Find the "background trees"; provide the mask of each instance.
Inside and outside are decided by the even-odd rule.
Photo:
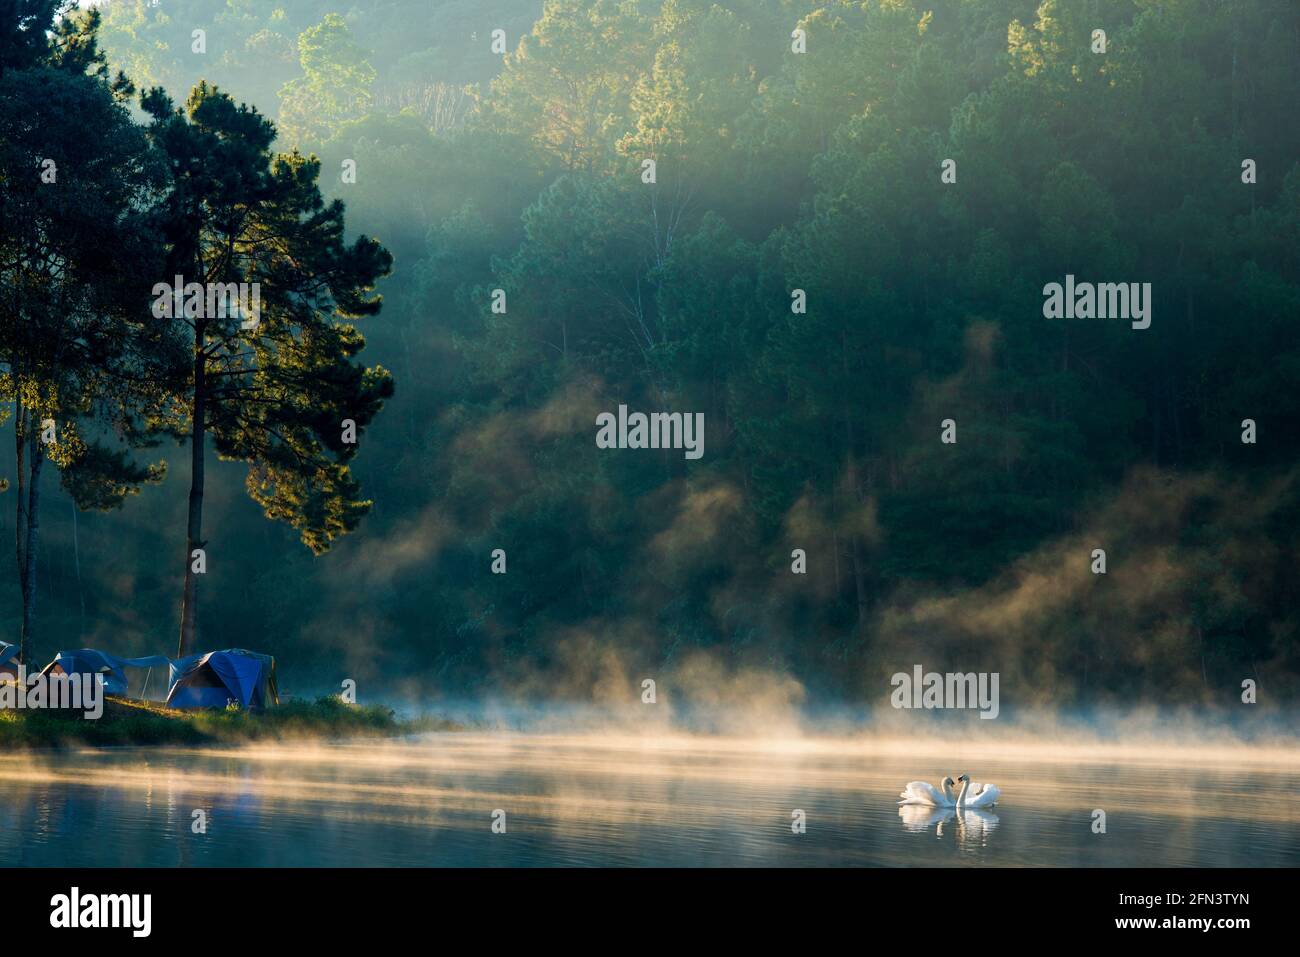
[[[289,80],[280,92],[280,133],[289,143],[322,142],[336,132],[343,123],[362,118],[374,101],[371,89],[377,73],[366,59],[365,53],[350,35],[345,19],[337,14],[327,14],[319,24],[303,32],[298,39],[299,60],[304,76]]]
[[[163,335],[143,309],[151,268],[161,263],[151,215],[151,190],[159,181],[159,168],[119,99],[131,91],[121,78],[111,82],[95,43],[95,12],[54,20],[61,3],[25,4],[28,15],[15,30],[6,24],[0,71],[0,393],[11,416],[14,442],[15,508],[15,557],[21,608],[19,640],[24,662],[33,662],[42,476],[47,460],[59,469],[76,508],[112,509],[146,482],[161,479],[162,468],[134,464],[127,440],[135,440],[130,411],[157,395],[157,381],[149,371]]]
[[[213,590],[237,597],[210,626],[225,635],[261,634],[298,681],[311,681],[313,651],[330,646],[360,679],[410,664],[430,687],[600,694],[602,665],[649,671],[705,649],[730,666],[787,670],[821,694],[861,697],[904,661],[986,666],[1058,703],[1179,697],[1221,702],[1249,675],[1296,692],[1296,346],[1292,326],[1300,300],[1300,133],[1285,111],[1300,85],[1300,13],[1284,0],[1111,0],[1083,5],[1027,0],[831,0],[801,7],[781,0],[560,0],[531,8],[445,3],[406,17],[301,0],[265,16],[238,4],[176,0],[167,11],[110,3],[104,43],[140,80],[182,89],[208,75],[273,116],[314,81],[295,59],[299,35],[340,12],[355,46],[312,69],[352,76],[350,107],[299,144],[320,154],[320,191],[349,201],[349,227],[382,237],[397,263],[383,285],[388,315],[367,345],[405,384],[368,433],[375,455],[355,468],[378,503],[364,531],[319,563],[236,500],[213,502],[238,565],[210,571]],[[706,412],[706,458],[597,453],[593,416],[620,403]],[[1154,284],[1153,327],[1043,320],[1041,287],[1067,273]],[[415,83],[467,91],[453,120],[395,92]],[[127,554],[150,555],[158,540],[125,518],[87,533],[116,536]],[[128,586],[143,622],[164,621],[167,605],[145,571]],[[207,25],[213,57],[193,58],[179,23]],[[71,604],[71,578],[50,574],[52,609]],[[1088,573],[1091,548],[1109,547],[1109,575]],[[162,511],[184,508],[174,489],[146,492]],[[508,550],[508,575],[485,573],[494,547]],[[506,28],[510,54],[490,54],[490,30]],[[939,421],[957,420],[958,444],[939,444]],[[808,576],[789,573],[794,547],[808,551]],[[259,49],[273,70],[233,69]],[[1260,443],[1241,444],[1242,419],[1258,421]],[[365,60],[376,72],[369,86],[347,68]],[[790,52],[794,28],[806,30],[807,53]],[[1258,182],[1242,183],[1242,160],[1256,161]],[[808,294],[807,313],[791,312],[793,289]],[[940,182],[943,160],[956,161],[956,184]],[[507,313],[489,310],[496,288],[507,292]],[[346,158],[358,160],[356,184],[339,175]],[[645,158],[658,162],[653,186],[639,176]],[[1093,29],[1107,30],[1106,52],[1092,52]]]

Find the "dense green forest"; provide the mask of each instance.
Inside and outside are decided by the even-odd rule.
[[[105,440],[67,450],[46,490],[35,562],[35,656],[86,645],[125,654],[172,652],[181,610],[181,561],[192,541],[206,541],[207,568],[198,587],[197,648],[248,647],[277,655],[286,688],[353,679],[376,691],[635,701],[642,677],[697,700],[764,694],[794,701],[886,701],[889,674],[913,667],[1001,672],[1004,706],[1239,702],[1243,679],[1258,680],[1262,705],[1300,696],[1300,396],[1300,123],[1300,6],[1289,0],[546,0],[278,0],[106,0],[95,25],[104,62],[3,68],[3,191],[46,156],[31,119],[52,116],[73,160],[59,181],[102,204],[87,220],[121,222],[154,196],[176,231],[178,158],[210,165],[214,196],[237,210],[221,171],[278,165],[336,218],[275,268],[312,271],[305,251],[326,243],[319,271],[350,255],[346,281],[308,317],[339,340],[290,416],[331,481],[257,494],[270,452],[242,414],[282,400],[289,379],[257,375],[260,400],[235,396],[208,459],[202,538],[187,534],[188,419],[163,414],[177,390],[158,385],[118,396],[120,355],[64,386],[62,418]],[[133,248],[162,228],[152,219],[117,237],[105,226],[69,254],[96,258],[122,351],[158,358],[148,289],[171,271]],[[704,413],[704,454],[597,448],[596,415],[619,408]],[[1044,286],[1064,279],[1151,284],[1149,329],[1119,319],[1045,318]],[[0,622],[7,636],[23,628],[22,566],[3,556]],[[118,196],[95,185],[94,149],[130,155]],[[51,71],[79,72],[101,92],[47,94],[36,86]],[[321,438],[356,404],[364,433],[354,450]],[[22,276],[0,262],[0,296],[20,294]],[[286,193],[277,203],[314,216],[311,196]],[[9,405],[23,402],[9,355]],[[493,549],[505,550],[507,573],[493,574]],[[9,451],[5,474],[31,474]]]

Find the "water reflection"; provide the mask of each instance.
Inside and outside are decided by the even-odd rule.
[[[658,866],[1031,865],[1081,866],[1194,865],[1294,866],[1300,862],[1300,765],[1292,752],[1256,752],[1239,747],[1218,763],[1205,751],[1142,753],[1107,761],[1090,754],[929,745],[913,741],[764,740],[477,733],[437,735],[399,742],[205,749],[133,749],[0,756],[0,861],[37,866],[185,866],[654,865]],[[900,785],[912,779],[936,780],[958,763],[1000,783],[1003,792],[995,811],[895,805]],[[1098,836],[1091,829],[1093,808],[1107,809],[1108,833]],[[507,810],[508,834],[491,833],[491,811]],[[192,833],[195,810],[207,815],[208,833]],[[805,832],[790,827],[794,810],[805,812]]]
[[[924,805],[903,805],[898,807],[898,813],[906,830],[913,832],[926,832],[932,829],[936,829],[936,834],[942,836],[943,824],[952,819],[955,813],[953,808],[928,806]]]
[[[998,815],[989,811],[980,809],[959,809],[956,814],[958,821],[958,841],[965,849],[986,848],[990,837],[1000,822]]]
[[[928,833],[932,831],[937,838],[944,839],[946,829],[948,834],[955,834],[955,840],[960,847],[967,850],[988,848],[990,836],[1000,823],[1000,817],[989,811],[980,809],[945,807],[933,807],[921,805],[903,805],[897,809],[904,829],[912,833]]]

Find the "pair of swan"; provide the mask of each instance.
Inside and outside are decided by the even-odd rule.
[[[909,782],[900,794],[899,805],[926,805],[938,807],[980,808],[994,806],[1000,795],[1000,789],[993,784],[971,783],[969,775],[963,774],[958,778],[963,783],[960,793],[954,798],[952,788],[955,783],[949,775],[944,778],[939,789],[924,781]]]

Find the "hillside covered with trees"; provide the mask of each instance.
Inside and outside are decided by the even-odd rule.
[[[181,610],[181,558],[191,540],[208,542],[196,629],[199,647],[252,646],[279,657],[286,687],[354,678],[389,690],[628,701],[646,676],[698,697],[768,693],[792,700],[884,702],[890,673],[912,669],[1000,671],[1004,699],[1018,706],[1237,702],[1248,677],[1270,704],[1300,696],[1300,395],[1300,123],[1300,7],[1289,0],[490,0],[278,0],[109,0],[96,8],[103,65],[30,66],[7,45],[0,87],[78,79],[39,109],[67,129],[67,188],[95,203],[66,255],[98,262],[84,336],[109,321],[114,345],[56,385],[101,452],[68,451],[61,490],[48,483],[34,565],[37,652],[89,645],[137,654],[173,647]],[[204,166],[202,209],[257,210],[295,246],[246,266],[283,291],[284,334],[247,360],[232,329],[226,351],[249,391],[226,395],[209,456],[202,538],[187,533],[192,376],[126,389],[123,371],[166,359],[170,332],[147,317],[150,285],[230,232],[219,214],[201,240],[175,171],[180,160]],[[595,417],[620,407],[704,413],[704,454],[597,448]],[[1150,321],[1044,317],[1045,284],[1150,283]],[[13,97],[4,96],[3,251],[13,249],[17,174],[50,153]],[[24,548],[0,561],[2,624],[16,635],[23,619]],[[355,448],[328,437],[348,409],[365,433]],[[0,261],[0,300],[31,278]],[[328,274],[329,293],[304,306],[296,295]],[[243,196],[230,183],[250,170],[271,171]],[[10,452],[5,474],[31,474]]]

